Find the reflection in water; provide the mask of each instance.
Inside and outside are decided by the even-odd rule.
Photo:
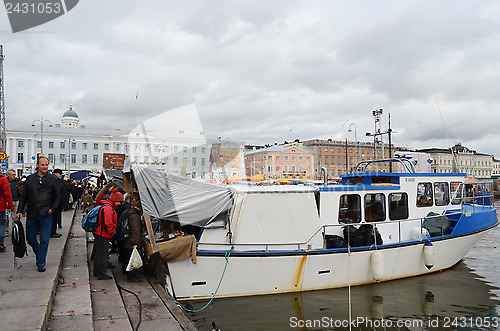
[[[493,290],[499,289],[480,278],[462,262],[444,272],[372,285],[351,287],[352,320],[360,319],[381,320],[382,318],[392,320],[442,320],[448,318],[478,316],[496,316],[495,307],[499,305],[500,301],[491,294]],[[189,315],[200,330],[211,330],[211,324],[214,320],[220,330],[290,330],[291,325],[300,330],[323,330],[325,325],[310,328],[302,326],[299,321],[340,321],[349,321],[348,288],[338,289],[285,294],[223,299],[215,300],[210,307],[201,312]],[[191,303],[195,309],[202,307],[207,301]],[[361,324],[356,330],[363,329]],[[337,329],[347,329],[347,327],[340,327]],[[328,326],[335,325],[328,322]],[[334,326],[327,329],[336,329]]]
[[[361,322],[353,326],[353,330],[474,330],[480,329],[489,330],[500,329],[500,318],[497,313],[497,309],[500,305],[500,278],[497,272],[497,257],[496,244],[500,235],[499,226],[486,235],[484,239],[474,247],[464,260],[448,270],[428,275],[370,285],[351,287],[351,321],[357,320]],[[200,330],[212,330],[211,322],[215,322],[218,328],[224,331],[249,330],[348,330],[349,312],[349,288],[285,294],[223,299],[216,299],[206,310],[188,315]],[[468,322],[498,322],[499,327],[481,328],[477,325],[464,327],[464,318]],[[367,323],[375,321],[380,322],[384,320],[395,323],[399,321],[421,323],[399,327]],[[200,302],[188,302],[187,305],[197,310],[206,304],[205,300]],[[318,325],[303,325],[311,322],[329,322]],[[343,326],[337,324],[345,322]]]

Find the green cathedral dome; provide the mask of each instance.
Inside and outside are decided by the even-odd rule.
[[[72,109],[72,105],[70,105],[70,108],[63,114],[63,118],[66,117],[71,117],[78,118],[78,114]]]

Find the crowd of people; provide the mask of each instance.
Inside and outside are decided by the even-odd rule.
[[[122,272],[127,275],[128,282],[140,281],[134,271],[126,271],[126,267],[129,261],[133,248],[140,248],[142,241],[142,223],[141,219],[142,211],[140,200],[137,193],[127,194],[110,181],[99,190],[89,183],[85,183],[67,178],[61,169],[55,169],[50,173],[48,167],[49,162],[47,158],[42,156],[37,161],[36,172],[26,177],[17,178],[15,171],[11,169],[7,171],[6,176],[0,175],[0,252],[6,252],[4,239],[8,235],[13,223],[25,216],[26,239],[36,256],[36,267],[39,272],[46,272],[46,258],[50,239],[56,239],[63,236],[56,231],[63,227],[62,212],[67,210],[81,208],[84,215],[95,206],[100,206],[98,228],[93,232],[94,240],[94,249],[92,255],[94,262],[94,268],[93,275],[100,280],[112,279],[105,269],[116,267],[108,262],[109,253],[119,252],[119,260],[122,264]],[[118,239],[115,234],[117,229],[125,220],[128,225],[126,236],[121,233]]]

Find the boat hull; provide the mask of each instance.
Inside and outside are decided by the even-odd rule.
[[[197,264],[193,264],[188,260],[168,263],[169,273],[167,277],[167,290],[179,300],[186,299],[197,299],[214,297],[225,297],[269,294],[306,291],[375,283],[377,279],[385,281],[421,275],[449,268],[461,260],[470,249],[484,236],[487,228],[463,235],[439,237],[432,240],[434,252],[434,265],[430,270],[425,266],[424,251],[425,241],[417,241],[374,247],[355,248],[349,252],[345,249],[314,250],[306,251],[232,252],[226,260],[224,252],[206,251],[198,251]],[[378,255],[376,259],[371,258],[376,250]],[[377,277],[373,276],[376,268]],[[377,260],[378,266],[372,263]]]

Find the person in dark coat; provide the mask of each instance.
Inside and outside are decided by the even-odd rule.
[[[122,261],[122,271],[127,277],[127,282],[138,282],[142,281],[138,277],[135,270],[129,271],[125,271],[131,256],[133,248],[140,248],[142,244],[143,239],[142,232],[142,221],[141,223],[142,208],[139,199],[133,198],[131,201],[131,209],[128,211],[129,235],[123,242],[123,247],[122,251],[124,255]]]
[[[59,238],[63,235],[59,233],[57,233],[57,228],[60,223],[62,227],[62,218],[63,202],[62,199],[57,209],[53,211],[52,218],[51,238]],[[61,169],[55,169],[52,173],[58,179],[58,183],[61,197],[64,196],[65,192],[65,186],[62,179],[63,173]]]
[[[26,236],[28,244],[32,247],[36,257],[36,264],[39,272],[46,272],[46,257],[48,249],[52,224],[52,213],[59,207],[60,199],[60,190],[56,177],[48,173],[49,159],[43,156],[38,159],[36,172],[27,177],[26,181],[23,185],[19,204],[17,212],[17,217],[21,219],[23,210],[27,205]],[[40,234],[40,243],[37,238],[39,232]]]

